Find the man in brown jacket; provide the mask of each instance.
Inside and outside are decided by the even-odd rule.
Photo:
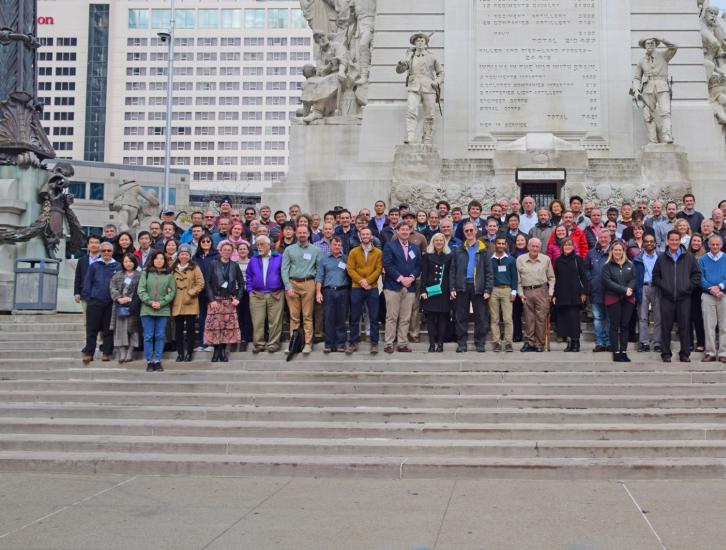
[[[375,355],[378,351],[379,333],[379,300],[378,281],[382,272],[382,252],[372,244],[372,231],[368,228],[363,228],[359,233],[361,244],[357,247],[351,249],[348,257],[347,270],[352,283],[351,300],[351,318],[349,342],[345,353],[350,354],[356,351],[360,338],[360,324],[364,302],[367,306],[370,323],[370,338],[371,342],[370,353]]]

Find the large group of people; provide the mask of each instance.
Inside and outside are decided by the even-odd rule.
[[[85,311],[87,334],[82,361],[92,362],[100,334],[102,361],[110,361],[116,348],[118,362],[132,361],[134,350],[142,345],[148,371],[161,371],[163,351],[174,348],[179,362],[191,362],[195,351],[213,351],[212,362],[227,362],[230,350],[274,353],[279,351],[284,333],[301,335],[304,355],[312,353],[314,344],[323,343],[323,353],[355,354],[365,340],[372,355],[379,352],[379,322],[383,322],[383,353],[410,352],[426,323],[430,353],[442,352],[446,342],[455,342],[456,353],[468,352],[470,319],[473,315],[473,341],[475,352],[486,352],[488,337],[494,352],[512,352],[517,341],[523,353],[549,350],[551,326],[567,352],[580,352],[582,319],[593,317],[596,352],[611,352],[614,362],[629,362],[628,345],[636,342],[638,352],[657,351],[665,363],[672,360],[671,333],[677,323],[680,361],[689,362],[692,352],[703,352],[702,361],[726,363],[726,199],[706,216],[696,210],[696,198],[689,192],[681,203],[641,202],[603,209],[576,196],[538,206],[532,197],[501,199],[490,206],[487,216],[481,203],[472,199],[465,211],[442,200],[430,211],[414,211],[405,204],[390,208],[381,200],[356,212],[340,206],[322,214],[306,214],[296,205],[273,213],[269,207],[236,209],[225,199],[215,211],[191,213],[191,226],[184,231],[177,225],[174,211],[168,210],[135,237],[108,224],[101,235],[90,235],[76,269],[75,297]]]

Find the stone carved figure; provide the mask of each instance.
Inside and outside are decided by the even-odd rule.
[[[0,81],[0,164],[11,164],[23,167],[34,166],[38,167],[43,159],[55,158],[55,153],[42,128],[38,115],[42,107],[33,99],[36,92],[36,51],[40,44],[34,34],[36,26],[36,0],[0,0],[0,65],[3,69],[3,75]]]
[[[701,33],[710,100],[714,111],[714,115],[718,122],[726,128],[726,23],[723,18],[719,16],[719,7],[711,6],[708,1],[701,3]]]
[[[669,63],[677,53],[678,47],[674,44],[662,38],[652,37],[647,37],[640,40],[638,45],[646,51],[645,56],[639,60],[634,69],[633,85],[631,91],[635,101],[642,109],[650,143],[673,143],[671,113],[672,86],[669,80]],[[666,45],[666,50],[657,49],[660,44]],[[657,120],[656,115],[660,118],[660,126]]]
[[[441,64],[428,49],[430,36],[420,32],[413,34],[410,38],[410,42],[413,47],[407,51],[406,58],[398,62],[396,72],[400,74],[407,73],[406,85],[408,93],[407,106],[407,134],[404,143],[414,143],[417,127],[419,106],[423,107],[423,130],[422,143],[431,144],[432,140],[434,121],[434,109],[438,102],[440,108],[441,87],[443,83],[443,70]]]
[[[122,231],[130,231],[134,230],[140,226],[145,218],[154,217],[160,205],[160,201],[155,194],[146,190],[134,180],[124,181],[119,188],[109,208],[118,213],[117,218],[119,229]]]
[[[307,79],[303,86],[303,108],[300,113],[305,123],[309,123],[332,116],[356,116],[367,102],[367,90],[371,61],[371,51],[375,26],[376,0],[300,0],[304,16],[314,32],[316,71],[313,75],[308,68],[304,74]]]
[[[81,225],[71,207],[75,198],[66,192],[70,182],[69,178],[73,176],[74,170],[70,164],[63,162],[58,162],[47,180],[38,190],[38,200],[41,205],[41,214],[29,227],[0,229],[0,244],[16,244],[20,242],[26,242],[38,236],[42,237],[49,258],[55,259],[59,244],[64,238],[64,223],[67,222],[70,236],[69,248],[73,251],[81,250],[84,238]]]
[[[324,33],[316,31],[313,36],[316,43],[320,48],[321,56],[319,64],[315,69],[315,73],[313,77],[310,66],[306,66],[306,81],[303,85],[302,98],[307,113],[302,120],[307,124],[332,114],[340,115],[342,97],[346,88],[350,83],[347,75],[349,60],[347,51],[340,43],[331,41],[329,36]]]

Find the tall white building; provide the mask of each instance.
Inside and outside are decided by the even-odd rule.
[[[287,170],[289,122],[298,108],[303,65],[313,62],[311,32],[296,0],[177,0],[175,41],[171,165],[190,169],[192,193],[208,192],[257,193],[269,182],[279,179]],[[108,3],[85,0],[39,0],[38,29],[43,46],[39,52],[39,96],[45,104],[43,122],[59,157],[133,165],[164,166],[168,47],[156,34],[169,29],[170,17],[169,0],[114,0]]]

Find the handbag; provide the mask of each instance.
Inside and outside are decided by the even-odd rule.
[[[117,303],[116,309],[117,317],[122,318],[126,318],[131,316],[132,314],[131,304],[118,305]]]
[[[443,264],[441,273],[440,282],[434,285],[425,287],[425,291],[429,298],[443,294],[442,286],[443,276],[444,278],[445,267]]]

